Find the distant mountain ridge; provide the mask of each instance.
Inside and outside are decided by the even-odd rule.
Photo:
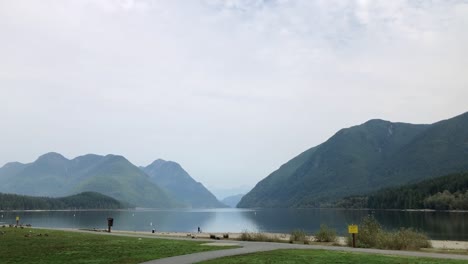
[[[90,154],[79,156],[70,160],[58,153],[50,152],[39,157],[36,161],[26,164],[15,162],[11,162],[0,168],[0,192],[13,193],[23,195],[59,197],[84,192],[97,192],[140,207],[163,208],[205,208],[226,207],[219,201],[201,183],[197,182],[177,163],[160,159],[145,167],[137,167],[122,156],[109,154],[105,156]]]
[[[238,195],[229,196],[220,201],[230,207],[235,208],[244,195],[245,194],[236,194]]]
[[[193,208],[221,208],[227,206],[222,203],[207,189],[200,182],[196,182],[178,163],[171,161],[167,161],[159,159],[145,167],[140,167],[143,171],[149,175],[152,182],[157,184],[169,193],[177,200],[182,202]]]
[[[0,192],[20,194],[25,195],[59,197],[87,191],[98,192],[122,201],[142,207],[168,208],[175,207],[183,207],[183,205],[174,200],[162,189],[150,181],[148,176],[137,167],[121,156],[115,155],[109,155],[103,156],[92,154],[77,157],[70,160],[58,153],[50,152],[39,157],[36,161],[26,164],[16,162],[8,163],[0,169]]]
[[[341,130],[325,142],[304,152],[283,165],[257,184],[252,191],[245,195],[237,207],[316,207],[325,202],[346,196],[366,193],[383,187],[394,186],[456,172],[468,171],[468,112],[456,117],[429,125],[418,125],[403,123],[394,123],[378,119],[370,120],[363,124]]]

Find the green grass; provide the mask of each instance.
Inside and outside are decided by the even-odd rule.
[[[4,264],[11,263],[20,263],[24,264],[31,263],[37,264],[46,263],[138,263],[155,259],[206,251],[222,249],[218,247],[201,246],[202,242],[146,238],[115,236],[37,229],[0,228],[0,263]],[[31,237],[24,237],[30,233]],[[43,235],[47,233],[48,237]]]
[[[245,255],[234,256],[203,262],[202,263],[208,264],[221,263],[219,264],[251,263],[255,264],[266,263],[270,264],[275,263],[284,263],[288,264],[303,263],[327,263],[354,264],[358,263],[375,264],[444,264],[467,263],[466,261],[428,258],[404,257],[372,254],[356,253],[337,251],[315,250],[277,250],[273,251],[256,253]]]

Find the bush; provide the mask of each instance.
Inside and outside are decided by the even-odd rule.
[[[307,234],[302,230],[293,230],[290,235],[290,242],[294,242],[296,241],[301,242],[308,243],[308,241]]]
[[[320,229],[315,235],[315,241],[320,242],[336,242],[337,239],[336,230],[330,228],[326,225],[322,225],[321,224]]]
[[[242,241],[253,241],[253,237],[252,237],[251,233],[250,233],[246,230],[244,230],[241,234],[239,238]]]
[[[373,248],[379,248],[378,243],[382,241],[383,238],[381,236],[382,228],[378,222],[373,216],[369,215],[369,216],[364,217],[359,227],[359,232],[356,236],[356,247]],[[350,236],[348,240],[348,245],[352,246],[352,237]]]
[[[392,232],[384,231],[376,219],[372,216],[368,216],[363,219],[361,224],[359,227],[359,232],[356,236],[356,247],[369,248],[389,249],[398,250],[414,250],[431,247],[430,241],[426,235],[411,229],[407,229],[403,228],[397,231]],[[352,246],[352,237],[348,236],[347,242],[348,246]]]
[[[426,235],[415,231],[411,229],[402,228],[393,235],[393,240],[391,244],[391,249],[404,250],[416,250],[422,248],[431,248],[431,243]]]
[[[259,232],[255,233],[250,233],[247,231],[243,231],[240,236],[239,239],[239,240],[244,241],[252,241],[271,242],[281,242],[280,238],[279,238],[275,235],[269,235],[262,233]]]

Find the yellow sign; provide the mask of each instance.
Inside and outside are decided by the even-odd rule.
[[[358,226],[356,225],[349,225],[348,228],[348,233],[353,234],[357,234],[358,232]]]
[[[20,219],[20,217],[18,215],[16,218],[16,221],[19,221]]]

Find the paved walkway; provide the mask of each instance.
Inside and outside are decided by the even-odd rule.
[[[236,243],[243,248],[241,248],[204,252],[172,257],[145,262],[142,264],[186,264],[199,262],[223,257],[246,254],[250,253],[268,251],[280,249],[318,249],[338,251],[355,252],[389,255],[436,258],[443,259],[449,259],[466,260],[468,263],[468,255],[456,255],[450,254],[428,253],[422,252],[402,251],[388,250],[368,249],[354,248],[330,246],[309,245],[305,245],[281,243],[259,242],[248,242],[240,241]]]

